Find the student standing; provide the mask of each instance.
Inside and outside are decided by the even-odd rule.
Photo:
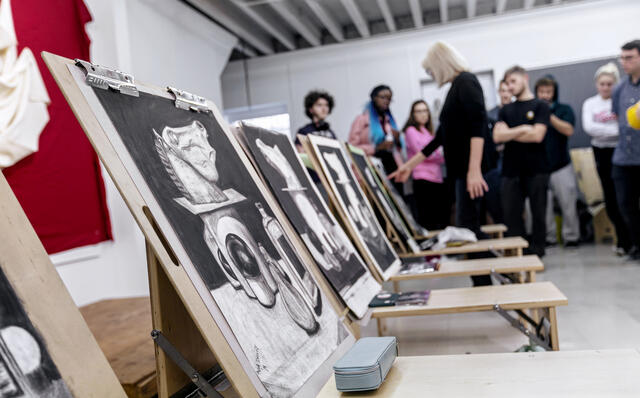
[[[496,106],[487,112],[489,133],[485,143],[485,151],[488,155],[489,171],[484,175],[489,188],[485,195],[485,206],[494,223],[503,223],[501,192],[500,192],[502,168],[502,156],[504,148],[504,144],[496,145],[491,134],[494,126],[498,121],[500,109],[511,102],[513,97],[505,80],[501,80],[498,88],[498,92],[500,103]]]
[[[485,156],[483,156],[484,144],[488,129],[488,124],[482,88],[476,76],[468,71],[467,62],[457,50],[443,42],[437,42],[430,48],[422,65],[427,73],[441,86],[447,83],[451,84],[440,114],[440,125],[433,140],[389,177],[403,182],[408,179],[412,170],[430,156],[438,147],[443,146],[448,177],[455,179],[456,205],[456,226],[471,229],[480,239],[487,236],[480,231],[480,219],[482,208],[482,198],[488,187],[482,174],[488,170]],[[472,276],[474,286],[491,284],[491,278],[487,276]]]
[[[368,155],[380,158],[387,173],[392,173],[403,163],[402,155],[404,140],[390,111],[390,105],[392,98],[392,92],[389,86],[379,85],[370,92],[370,100],[361,114],[357,116],[352,124],[348,140],[349,143],[362,149]],[[395,184],[398,191],[403,194],[402,184]]]
[[[632,246],[629,252],[629,259],[634,260],[640,260],[640,133],[629,125],[627,109],[636,103],[640,97],[640,40],[634,40],[623,45],[620,60],[623,69],[628,76],[616,88],[612,97],[612,111],[617,114],[619,125],[619,139],[612,160],[613,166],[612,175],[616,191],[616,195],[621,214],[628,230]]]
[[[619,134],[617,117],[612,111],[612,102],[611,98],[613,90],[619,79],[619,74],[617,66],[611,62],[600,67],[595,74],[595,81],[598,94],[585,100],[582,109],[582,126],[585,132],[592,137],[591,142],[598,174],[602,185],[607,215],[613,223],[617,238],[616,254],[623,255],[631,249],[631,243],[627,229],[618,207],[614,183],[611,175],[612,171],[612,157],[618,141]]]
[[[413,192],[419,224],[428,230],[444,229],[449,223],[451,204],[443,178],[441,166],[444,162],[444,155],[440,147],[414,168],[412,173],[413,179]],[[405,136],[408,158],[419,152],[434,139],[434,131],[429,108],[426,102],[419,99],[412,104],[409,117],[403,129]]]
[[[555,245],[557,241],[557,231],[554,214],[554,198],[558,202],[562,216],[562,237],[564,247],[575,247],[579,245],[580,227],[577,209],[578,188],[568,149],[568,138],[574,133],[575,115],[571,107],[558,101],[559,95],[558,83],[552,76],[547,75],[537,81],[535,85],[535,93],[537,98],[547,103],[550,108],[550,123],[545,138],[549,161],[550,174],[547,198],[546,223],[547,230],[546,239],[546,245]]]
[[[305,96],[304,101],[305,114],[312,122],[300,128],[297,133],[299,135],[305,135],[312,134],[335,139],[336,136],[326,119],[330,114],[334,106],[334,99],[328,92],[315,90],[310,92]],[[297,136],[294,143],[301,152],[302,148]]]
[[[550,109],[546,103],[534,97],[529,87],[528,75],[522,67],[514,66],[506,71],[504,78],[507,82],[510,90],[516,98],[515,102],[506,105],[499,111],[499,122],[494,126],[493,135],[495,143],[505,143],[502,177],[503,214],[509,236],[525,236],[525,229],[523,215],[525,199],[529,198],[531,207],[533,231],[530,241],[530,252],[544,257],[546,228],[545,218],[549,173],[547,152],[544,140],[550,120]]]

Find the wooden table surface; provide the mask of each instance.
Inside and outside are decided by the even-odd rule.
[[[80,308],[80,311],[128,396],[137,398],[150,397],[157,393],[156,380],[155,348],[150,333],[152,329],[151,310],[149,297],[114,299],[101,301]]]
[[[458,313],[482,311],[493,311],[494,305],[499,304],[504,310],[554,307],[568,304],[568,298],[551,282],[538,282],[534,283],[501,285],[431,290],[427,305],[421,305],[385,307],[373,308],[372,317],[377,318],[411,316]]]
[[[502,233],[506,233],[507,229],[506,225],[502,224],[490,224],[488,225],[484,225],[480,227],[481,231],[489,235],[492,235]],[[443,231],[441,230],[430,230],[428,234],[424,237],[430,238]]]
[[[416,253],[401,254],[400,257],[410,258],[437,255],[449,255],[464,254],[478,252],[483,252],[493,250],[502,250],[523,249],[528,247],[529,245],[527,241],[521,237],[507,237],[509,238],[504,238],[480,240],[460,246],[448,247],[438,250],[429,250]]]
[[[390,277],[390,281],[412,280],[434,278],[459,276],[482,275],[488,274],[493,270],[499,273],[509,273],[533,271],[540,271],[544,270],[544,265],[538,256],[534,255],[527,255],[525,256],[516,256],[492,258],[441,262],[438,271],[419,274],[397,274]]]
[[[335,381],[332,376],[318,396],[320,398],[346,397],[350,396],[365,397],[405,398],[410,397],[537,397],[639,397],[640,391],[640,349],[622,350],[574,351],[550,352],[429,356],[397,358],[383,385],[376,391],[354,394],[340,393],[335,389]]]

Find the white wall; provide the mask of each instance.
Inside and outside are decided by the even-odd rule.
[[[92,41],[91,52],[91,62],[114,67],[133,74],[136,80],[163,86],[170,85],[210,98],[221,107],[221,94],[220,75],[236,42],[235,38],[182,3],[171,0],[85,0],[94,20],[87,29]],[[82,305],[106,298],[149,295],[144,242],[142,234],[106,171],[102,169],[106,185],[107,200],[112,222],[114,241],[74,250],[51,256],[59,272],[77,305]]]
[[[618,0],[604,0],[571,4],[499,16],[490,16],[471,21],[462,21],[384,37],[362,40],[254,59],[248,62],[249,84],[252,105],[280,102],[287,104],[291,117],[292,131],[307,123],[303,110],[303,97],[312,88],[323,88],[333,94],[336,100],[336,107],[330,119],[335,132],[345,140],[351,123],[367,101],[370,90],[380,82],[392,86],[394,96],[391,108],[399,124],[405,121],[408,114],[410,103],[421,96],[420,81],[428,78],[419,66],[430,45],[437,40],[446,40],[466,56],[473,70],[478,71],[494,70],[494,76],[498,81],[506,69],[516,63],[528,68],[532,68],[616,55],[624,42],[639,37],[640,1]],[[233,62],[228,65],[222,76],[223,102],[227,108],[248,106],[242,62]]]

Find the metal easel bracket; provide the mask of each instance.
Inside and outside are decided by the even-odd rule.
[[[191,365],[173,345],[162,333],[161,331],[153,330],[150,335],[154,341],[165,353],[191,380],[198,388],[198,392],[201,397],[218,398],[223,398],[205,378],[194,368]],[[215,378],[219,378],[218,374]]]
[[[206,98],[172,87],[168,86],[167,90],[175,96],[175,106],[180,109],[189,110],[197,112],[206,112],[210,111],[209,107],[207,106],[207,102]]]
[[[115,69],[92,64],[92,63],[78,59],[75,59],[75,64],[84,69],[86,74],[85,81],[90,86],[107,90],[112,90],[127,95],[138,97],[139,93],[132,75],[124,73]]]
[[[525,327],[521,321],[512,316],[498,304],[494,305],[494,310],[511,324],[515,328],[527,336],[532,344],[535,344],[543,348],[548,351],[551,351],[549,325],[545,317],[542,317],[539,322],[536,322],[521,310],[516,310],[519,316],[525,321],[534,327],[535,333]],[[542,333],[544,328],[545,334]]]

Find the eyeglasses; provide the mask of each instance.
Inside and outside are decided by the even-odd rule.
[[[418,109],[413,112],[415,113],[423,113],[427,114],[430,112],[426,109]]]
[[[377,95],[376,97],[382,100],[386,100],[391,101],[392,97],[392,95]]]

